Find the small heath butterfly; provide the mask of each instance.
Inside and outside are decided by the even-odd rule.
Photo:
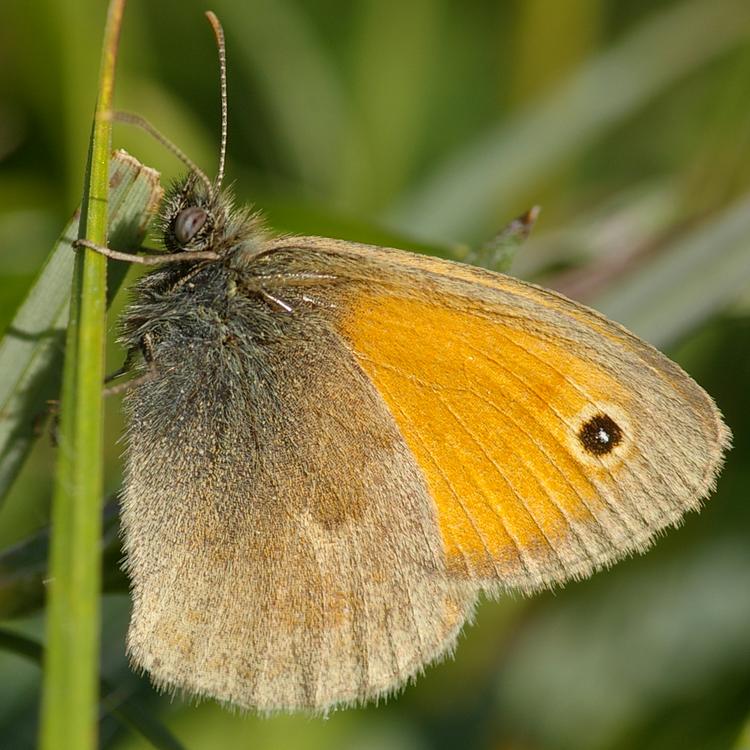
[[[219,22],[210,14],[222,57],[222,148],[218,179],[211,181],[196,167],[168,192],[160,215],[166,253],[135,259],[159,266],[140,279],[121,323],[121,342],[143,361],[126,399],[129,426],[122,508],[125,548],[134,604],[127,645],[134,665],[148,672],[157,686],[261,711],[320,711],[384,697],[452,650],[481,593],[531,592],[583,577],[647,546],[710,493],[731,436],[711,398],[673,362],[614,322],[554,292],[494,272],[403,251],[315,237],[272,236],[255,213],[236,208],[221,185],[226,139],[224,48]]]

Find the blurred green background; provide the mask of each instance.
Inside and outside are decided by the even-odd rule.
[[[596,307],[668,352],[715,396],[736,438],[715,497],[646,555],[545,596],[484,603],[460,641],[455,659],[434,667],[385,706],[333,713],[328,719],[239,716],[205,702],[197,707],[156,694],[126,666],[123,643],[129,604],[124,592],[105,595],[102,671],[113,691],[102,709],[101,746],[125,750],[151,746],[111,715],[112,706],[130,697],[189,748],[282,748],[578,750],[750,748],[750,443],[750,4],[745,0],[527,0],[457,3],[446,0],[215,0],[211,5],[227,29],[230,117],[228,175],[240,199],[264,209],[275,229],[416,248],[460,258],[534,203],[543,207],[539,224],[514,261],[513,274],[549,285]],[[6,325],[79,200],[95,94],[105,3],[92,0],[3,0],[0,11],[0,328]],[[212,175],[217,161],[218,96],[216,53],[201,1],[130,0],[124,24],[116,102],[148,118]],[[47,437],[40,439],[0,511],[0,552],[47,524],[54,452]],[[0,650],[0,748],[34,747],[40,671],[20,654]],[[149,137],[119,125],[114,140],[171,179],[181,165]],[[107,404],[107,487],[118,489],[121,418],[115,401]],[[43,614],[32,611],[1,624],[8,629],[40,637]],[[109,370],[119,366],[123,354],[112,344]],[[110,330],[124,299],[115,301]]]

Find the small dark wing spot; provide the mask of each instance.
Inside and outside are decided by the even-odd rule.
[[[613,451],[623,441],[623,432],[619,425],[608,415],[601,413],[590,418],[581,428],[578,434],[579,439],[585,450],[594,455],[605,455]]]

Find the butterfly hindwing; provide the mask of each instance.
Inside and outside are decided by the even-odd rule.
[[[129,394],[130,434],[123,505],[127,566],[132,581],[134,609],[127,643],[134,664],[149,671],[157,685],[262,710],[325,710],[333,704],[362,702],[387,694],[451,647],[476,598],[475,590],[448,577],[434,508],[423,478],[389,411],[338,335],[316,316],[280,316],[263,301],[257,304],[237,298],[237,306],[223,320],[194,304],[195,315],[162,319],[150,330],[154,376]],[[205,273],[190,278],[210,300],[212,285],[221,281]],[[184,283],[175,293],[192,293]]]

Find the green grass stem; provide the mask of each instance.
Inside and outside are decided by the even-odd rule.
[[[62,388],[57,474],[53,499],[51,552],[40,737],[43,750],[62,748],[93,750],[97,744],[98,706],[99,597],[101,570],[102,429],[106,295],[106,260],[101,255],[88,251],[79,255],[75,263]],[[111,147],[111,117],[116,55],[125,0],[112,0],[109,5],[100,71],[99,88],[82,205],[80,235],[101,245],[107,242],[109,159]]]

